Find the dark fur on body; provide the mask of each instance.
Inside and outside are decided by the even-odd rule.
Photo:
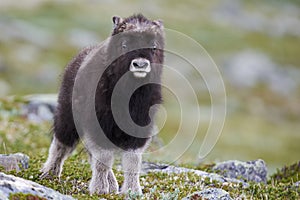
[[[151,68],[151,72],[144,79],[160,80],[162,68],[164,41],[161,34],[148,31],[142,32],[131,32],[130,29],[136,29],[135,25],[139,24],[143,27],[159,26],[158,22],[150,21],[141,15],[135,15],[125,19],[114,28],[112,36],[122,32],[123,36],[117,39],[113,39],[108,43],[107,50],[107,56],[112,55],[122,55],[112,62],[105,71],[98,84],[95,97],[95,108],[98,121],[106,136],[109,140],[117,146],[125,150],[140,148],[144,146],[149,138],[139,138],[131,136],[120,129],[114,120],[111,109],[111,95],[116,83],[128,70],[131,60],[138,57],[146,58],[152,63],[161,64]],[[76,75],[82,63],[88,54],[98,46],[83,49],[68,65],[65,72],[59,94],[58,105],[55,115],[54,122],[54,133],[56,138],[65,145],[72,147],[78,142],[79,138],[74,122],[72,111],[72,93]],[[129,104],[129,111],[133,121],[140,126],[145,126],[150,123],[149,108],[155,104],[160,104],[162,100],[161,93],[161,86],[158,84],[147,84],[137,89],[131,97]],[[149,46],[149,42],[155,41],[157,48],[146,48],[123,52],[121,40],[135,40],[130,42],[132,46],[127,48],[133,49],[142,46]],[[132,76],[130,79],[127,80],[127,84],[134,84],[140,80]],[[150,126],[146,133],[142,133],[144,137],[151,134]],[[126,84],[122,90],[126,92]],[[110,148],[103,144],[103,148]]]

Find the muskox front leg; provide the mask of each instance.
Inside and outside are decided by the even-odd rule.
[[[139,179],[139,175],[141,167],[142,161],[142,157],[141,153],[133,152],[124,152],[122,158],[122,165],[124,173],[124,181],[123,185],[121,189],[121,193],[128,193],[129,189],[130,190],[135,193],[142,194],[142,191],[140,185]]]
[[[91,152],[91,156],[92,178],[89,187],[90,192],[91,194],[95,193],[100,194],[106,194],[110,192],[117,192],[118,190],[118,184],[112,170],[112,167],[114,159],[114,153],[113,151],[105,150],[100,150],[97,152]]]

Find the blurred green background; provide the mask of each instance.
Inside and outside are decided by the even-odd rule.
[[[57,93],[62,73],[67,63],[83,47],[100,42],[107,38],[111,32],[112,26],[111,17],[117,15],[125,17],[135,13],[141,13],[152,19],[163,19],[165,27],[184,33],[199,42],[207,51],[216,63],[224,80],[227,94],[227,116],[222,134],[217,144],[204,162],[212,162],[232,159],[247,160],[263,158],[272,172],[277,167],[300,160],[300,2],[296,0],[277,1],[269,0],[262,1],[258,0],[249,1],[243,0],[208,1],[186,0],[145,1],[91,0],[87,1],[55,0],[27,0],[19,1],[1,0],[0,5],[0,96],[23,95],[38,93]],[[165,144],[171,141],[178,128],[178,104],[174,103],[172,99],[165,98],[165,102],[169,118],[160,136]],[[197,155],[206,130],[205,125],[200,131],[193,144],[178,162],[183,163],[197,163]],[[204,81],[199,81],[199,88],[204,84],[204,89],[199,89],[198,93],[201,110],[205,112],[210,106],[209,94],[205,89]],[[153,159],[167,161],[172,152],[162,153]],[[189,133],[180,133],[181,143],[177,145],[178,149],[186,143],[184,135]],[[192,72],[187,71],[185,75],[189,80],[196,80]],[[186,47],[185,51],[189,53],[190,49]]]

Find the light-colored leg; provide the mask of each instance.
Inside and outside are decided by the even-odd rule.
[[[49,149],[49,154],[46,162],[41,170],[42,174],[40,177],[41,178],[51,178],[52,176],[56,176],[60,177],[62,169],[64,162],[67,158],[72,152],[75,149],[76,145],[75,145],[72,147],[67,146],[58,141],[54,136],[51,145]]]
[[[140,168],[141,170],[142,157],[141,153],[133,152],[124,152],[122,156],[122,163],[124,174],[124,182],[121,191],[121,193],[128,193],[129,189],[130,190],[135,193],[142,194],[142,191],[140,185],[139,178]]]
[[[109,193],[118,193],[119,188],[118,183],[112,170],[110,170],[108,174],[109,189]]]
[[[114,153],[113,151],[105,150],[90,151],[92,156],[91,160],[92,174],[92,178],[90,183],[89,188],[91,194],[95,193],[100,194],[105,194],[110,192],[110,189],[117,188],[116,184],[110,187],[110,182],[115,183],[116,183],[115,177],[112,173],[112,167],[114,159]]]

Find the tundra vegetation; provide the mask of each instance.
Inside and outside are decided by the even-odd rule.
[[[31,180],[40,184],[51,188],[63,194],[70,195],[78,199],[99,199],[99,197],[110,199],[124,199],[124,195],[119,194],[89,195],[88,184],[92,174],[86,153],[82,144],[80,144],[69,158],[65,162],[65,166],[60,179],[56,178],[50,179],[40,179],[41,172],[39,171],[46,160],[50,137],[51,123],[47,122],[37,124],[29,121],[22,116],[20,111],[23,104],[26,100],[16,97],[12,98],[1,99],[0,104],[1,115],[0,116],[0,126],[1,152],[5,153],[10,152],[22,152],[30,156],[29,168],[18,171],[11,171],[7,173],[26,179]],[[249,182],[249,187],[245,187],[241,184],[237,183],[224,184],[217,181],[212,181],[208,179],[202,179],[193,173],[169,174],[158,172],[151,172],[145,175],[141,175],[140,179],[144,197],[134,193],[129,194],[130,199],[180,199],[195,192],[207,187],[213,187],[220,188],[228,192],[232,198],[253,199],[300,199],[300,188],[294,183],[300,182],[300,162],[295,162],[294,164],[283,166],[282,169],[278,168],[276,172],[270,174],[266,184]],[[213,170],[214,163],[197,165],[193,164],[185,164],[179,165],[188,168],[202,170],[211,173],[211,172],[220,173]],[[123,182],[123,176],[122,171],[118,169],[120,163],[116,162],[113,170],[120,186]],[[17,193],[10,196],[11,199],[39,199],[31,195]],[[1,171],[5,170],[0,167]]]

